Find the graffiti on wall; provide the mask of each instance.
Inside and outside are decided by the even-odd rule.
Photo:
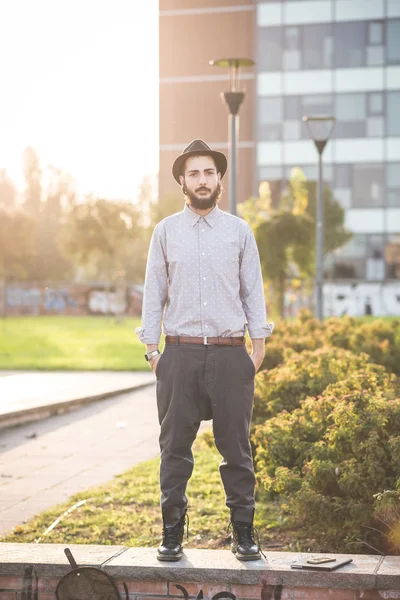
[[[9,315],[29,315],[33,316],[40,315],[87,315],[94,314],[98,315],[105,314],[137,316],[141,314],[142,298],[142,291],[134,285],[107,291],[105,286],[85,284],[78,284],[46,286],[38,286],[27,283],[14,284],[8,285],[6,289],[0,287],[0,311]]]
[[[324,312],[327,317],[331,315],[338,316],[348,315],[351,316],[364,316],[368,315],[379,316],[400,316],[400,282],[387,284],[373,283],[333,284],[325,284],[324,289]]]
[[[55,289],[47,287],[43,289],[37,288],[22,288],[17,286],[7,287],[6,298],[6,303],[8,308],[17,309],[19,308],[26,309],[32,314],[39,314],[42,304],[46,312],[51,313],[63,313],[69,308],[77,308],[77,302],[72,298],[68,289]]]
[[[125,293],[117,292],[108,292],[104,290],[92,290],[89,292],[88,303],[88,308],[91,313],[110,314],[125,314],[127,307],[127,301]]]

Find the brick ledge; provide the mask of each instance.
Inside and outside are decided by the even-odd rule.
[[[156,558],[156,550],[152,548],[137,548],[124,546],[57,544],[14,544],[0,543],[0,578],[22,576],[28,566],[33,566],[40,577],[61,577],[71,569],[64,553],[65,546],[70,548],[79,566],[88,565],[101,567],[116,579],[120,580],[183,583],[187,582],[207,584],[264,586],[277,585],[296,587],[341,589],[380,590],[383,598],[400,598],[400,556],[348,555],[327,554],[336,558],[349,557],[354,558],[352,563],[332,572],[300,571],[291,569],[290,564],[295,560],[304,559],[311,555],[304,553],[280,552],[266,552],[266,559],[244,563],[239,562],[229,550],[210,550],[186,549],[184,558],[176,563],[160,563]],[[385,590],[392,590],[395,595],[389,594]]]

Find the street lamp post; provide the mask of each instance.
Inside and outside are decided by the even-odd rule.
[[[236,59],[232,58],[225,59],[211,60],[210,65],[229,69],[230,91],[221,93],[221,99],[227,105],[229,112],[229,206],[231,214],[236,215],[236,197],[237,189],[236,185],[237,179],[237,148],[239,133],[239,109],[245,97],[245,91],[239,90],[240,74],[241,67],[249,67],[255,64],[254,60],[243,58]]]
[[[324,230],[323,223],[324,219],[323,194],[323,172],[322,155],[331,134],[335,121],[335,117],[331,116],[304,116],[303,119],[306,125],[310,137],[314,143],[319,155],[319,168],[316,219],[316,314],[318,319],[322,321],[324,316],[323,304],[324,262]]]

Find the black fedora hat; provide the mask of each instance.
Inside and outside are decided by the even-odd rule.
[[[226,157],[223,153],[213,150],[202,140],[193,140],[183,151],[181,155],[177,157],[173,164],[172,171],[174,178],[180,186],[179,176],[182,175],[184,163],[191,156],[202,154],[209,155],[214,158],[217,167],[217,171],[221,173],[221,178],[223,177],[227,169],[227,161]]]

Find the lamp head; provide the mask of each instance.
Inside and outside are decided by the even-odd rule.
[[[303,116],[302,120],[305,122],[309,136],[314,142],[319,152],[321,155],[329,139],[333,129],[336,118],[334,116],[322,115],[316,115],[314,116]]]
[[[221,58],[223,59],[211,60],[209,61],[209,65],[224,68],[229,68],[230,91],[234,92],[238,91],[239,86],[240,74],[240,69],[244,67],[250,67],[255,65],[255,63],[252,59],[244,58]]]

